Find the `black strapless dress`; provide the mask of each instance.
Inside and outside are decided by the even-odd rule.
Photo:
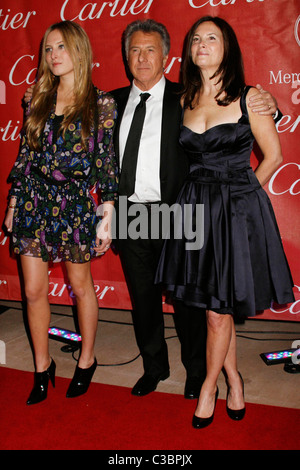
[[[284,304],[294,301],[292,278],[283,248],[279,231],[271,203],[267,194],[259,183],[250,165],[250,158],[254,140],[249,123],[246,102],[247,87],[240,101],[242,115],[238,122],[218,125],[199,135],[182,124],[180,140],[190,159],[190,172],[176,200],[184,214],[184,205],[191,205],[194,222],[193,230],[196,231],[196,205],[201,203],[204,212],[203,229],[204,241],[201,249],[187,249],[186,228],[183,217],[173,219],[169,236],[165,241],[156,276],[156,283],[163,283],[174,298],[181,300],[188,304],[216,311],[220,313],[229,313],[242,317],[254,316],[257,311],[270,308],[272,303]],[[184,233],[182,237],[174,236],[180,232]]]

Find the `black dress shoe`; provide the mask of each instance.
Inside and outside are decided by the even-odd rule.
[[[187,399],[194,399],[199,398],[201,388],[204,381],[204,378],[198,377],[187,377],[185,385],[184,393],[184,397]]]
[[[161,380],[165,380],[170,376],[169,371],[164,374],[162,374],[158,377],[154,377],[150,375],[145,373],[138,381],[133,388],[131,392],[133,395],[138,396],[144,396],[154,391]]]
[[[246,409],[245,407],[241,409],[237,410],[230,409],[227,404],[229,392],[230,392],[230,387],[227,380],[227,387],[228,387],[227,391],[226,406],[226,410],[229,417],[233,420],[238,421],[243,419],[245,415]],[[240,373],[239,374],[240,378],[242,382],[243,390],[243,396],[244,394],[244,382]]]
[[[95,357],[94,363],[89,368],[83,369],[77,365],[75,371],[73,378],[71,382],[67,391],[66,398],[72,398],[77,397],[87,392],[92,378],[97,366],[97,361]]]
[[[49,368],[45,371],[41,372],[34,372],[34,386],[27,401],[27,404],[30,405],[36,404],[46,399],[47,395],[49,378],[54,388],[55,386],[55,374],[56,364],[52,358]]]
[[[213,421],[214,417],[215,409],[214,407],[214,411],[213,413],[210,417],[206,418],[197,417],[196,415],[193,416],[192,425],[193,427],[197,429],[201,429],[206,427],[210,425]],[[219,391],[218,386],[216,391],[215,398],[215,407],[216,407],[217,398],[218,398]]]

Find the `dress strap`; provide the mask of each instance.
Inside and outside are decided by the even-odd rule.
[[[246,97],[248,92],[252,86],[247,86],[245,87],[240,99],[240,105],[242,113],[242,114],[247,116],[248,118],[248,114],[246,102]]]

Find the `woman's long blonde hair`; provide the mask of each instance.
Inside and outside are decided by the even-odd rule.
[[[40,150],[40,138],[50,111],[53,105],[53,99],[58,87],[59,81],[59,77],[54,76],[47,65],[45,48],[49,33],[55,30],[59,30],[62,35],[65,47],[71,58],[74,68],[74,104],[64,109],[64,119],[61,125],[62,136],[64,137],[67,127],[81,115],[81,137],[82,145],[86,147],[85,143],[86,139],[90,134],[95,107],[95,94],[91,76],[92,74],[92,50],[89,39],[82,27],[71,21],[63,21],[52,25],[47,30],[43,38],[40,63],[38,73],[38,81],[34,88],[31,104],[31,109],[25,124],[25,129],[29,146],[34,150]]]

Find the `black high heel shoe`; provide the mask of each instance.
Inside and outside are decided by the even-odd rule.
[[[56,364],[52,358],[49,368],[45,371],[41,372],[34,372],[34,386],[27,401],[27,404],[30,405],[36,404],[46,399],[47,395],[49,378],[54,388],[55,386],[55,376]]]
[[[215,409],[214,407],[214,411],[213,413],[210,417],[206,418],[196,417],[198,416],[194,415],[192,421],[192,426],[197,429],[201,429],[206,427],[210,425],[213,421],[214,417]],[[216,407],[217,398],[218,398],[219,391],[218,386],[216,391],[215,398],[215,407]]]
[[[95,357],[94,363],[89,368],[83,369],[77,366],[76,367],[74,375],[72,380],[67,391],[66,398],[72,398],[77,397],[87,392],[92,378],[97,366],[97,361]]]
[[[226,380],[228,389],[227,389],[226,408],[227,413],[229,417],[233,420],[238,421],[243,419],[245,415],[246,408],[245,407],[241,409],[237,410],[233,410],[229,408],[227,403],[230,390],[231,387],[229,386],[228,381],[229,380]],[[244,382],[242,377],[240,373],[239,374],[240,378],[242,382],[243,390],[243,397],[244,395]]]

